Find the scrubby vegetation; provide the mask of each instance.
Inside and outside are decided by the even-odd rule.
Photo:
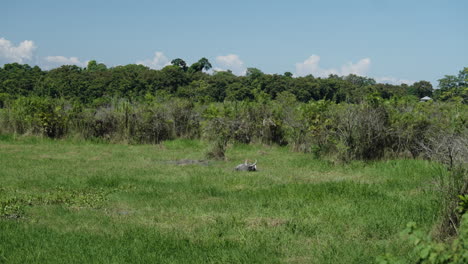
[[[416,256],[415,263],[428,264],[442,264],[446,263],[457,264],[463,264],[468,262],[468,214],[465,214],[462,219],[463,223],[460,229],[460,236],[450,243],[449,245],[435,241],[429,236],[417,228],[416,223],[412,222],[408,224],[406,229],[402,232],[402,236],[406,238],[415,246],[414,251]],[[377,259],[379,264],[390,264],[407,263],[402,259],[400,259],[387,253],[385,256],[382,256]]]
[[[40,135],[52,138],[75,137],[86,139],[96,139],[113,142],[142,143],[157,143],[175,138],[206,139],[215,141],[215,148],[221,158],[228,142],[288,145],[293,151],[310,152],[317,156],[335,156],[341,161],[360,160],[374,160],[386,157],[424,157],[439,160],[452,167],[454,162],[463,163],[466,158],[464,146],[467,138],[467,105],[447,102],[433,102],[421,103],[410,98],[384,100],[377,96],[368,96],[361,104],[339,103],[323,100],[304,103],[297,101],[294,95],[288,92],[279,93],[277,100],[263,100],[201,104],[178,98],[134,102],[124,99],[116,99],[97,107],[78,104],[66,100],[37,97],[22,97],[8,102],[0,112],[0,131],[5,134]]]

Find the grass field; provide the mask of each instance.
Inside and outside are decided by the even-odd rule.
[[[212,161],[207,164],[178,165],[175,161],[184,159],[201,160],[208,147],[204,142],[187,140],[167,141],[160,145],[124,145],[62,140],[56,141],[32,137],[20,138],[3,135],[0,139],[0,199],[4,212],[0,220],[0,263],[374,263],[376,256],[389,253],[411,259],[410,244],[398,235],[408,221],[415,221],[426,231],[430,231],[438,217],[438,202],[434,187],[434,165],[421,160],[394,160],[367,164],[356,162],[346,165],[335,165],[326,161],[313,159],[311,155],[290,152],[287,148],[256,145],[236,145],[229,148],[226,161]],[[246,158],[258,161],[258,173],[236,172],[232,169]]]

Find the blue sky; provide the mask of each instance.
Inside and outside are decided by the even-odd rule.
[[[436,80],[447,74],[455,74],[468,64],[468,1],[445,0],[407,1],[396,0],[314,1],[243,1],[200,0],[196,1],[87,1],[42,1],[4,0],[0,9],[0,64],[15,62],[35,64],[47,69],[64,64],[85,65],[87,61],[93,59],[111,66],[139,63],[155,68],[161,68],[173,59],[179,57],[191,64],[202,57],[208,58],[217,70],[231,69],[238,74],[245,72],[245,67],[256,67],[267,73],[293,72],[297,76],[309,74],[316,76],[325,76],[331,73],[340,74],[354,73],[375,78],[379,81],[395,83],[427,80],[436,85]]]

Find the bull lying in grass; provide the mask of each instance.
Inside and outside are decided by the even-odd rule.
[[[257,166],[256,168],[257,160],[254,163],[250,164],[249,165],[248,160],[244,160],[246,161],[242,164],[240,164],[237,166],[235,168],[236,171],[257,171]]]

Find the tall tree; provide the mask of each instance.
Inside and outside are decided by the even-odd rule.
[[[285,72],[283,75],[287,77],[293,77],[293,74],[290,72]]]
[[[466,67],[459,72],[458,76],[447,75],[443,78],[439,80],[439,88],[436,92],[436,96],[438,99],[445,100],[454,99],[459,100],[466,104],[468,101],[468,67]]]
[[[427,96],[432,96],[433,92],[433,88],[431,83],[427,81],[418,81],[420,82],[415,82],[413,85],[409,86],[409,93],[416,96],[420,98]]]
[[[79,98],[84,101],[88,96],[86,92],[88,84],[82,73],[83,69],[75,65],[63,65],[63,66],[50,70],[46,75],[38,84],[38,93],[43,96],[49,96],[58,98],[73,99]]]
[[[360,76],[354,74],[350,74],[347,76],[343,76],[342,78],[347,81],[359,87],[362,87],[370,85],[375,85],[376,83],[376,81],[374,79],[366,77]]]
[[[212,67],[211,63],[207,59],[203,57],[198,61],[191,65],[189,69],[189,72],[193,73],[197,72],[201,72],[203,70],[207,71],[208,70],[212,68]]]
[[[38,81],[44,74],[41,69],[37,66],[32,67],[26,64],[11,63],[13,64],[5,64],[3,68],[0,72],[0,93],[7,93],[13,96],[23,95],[27,95],[31,94],[34,90],[35,86]]]
[[[183,71],[187,71],[188,68],[186,63],[183,59],[179,58],[177,58],[171,61],[171,63],[172,65],[180,67]]]
[[[101,63],[98,64],[96,61],[97,60],[90,60],[87,65],[86,70],[90,72],[103,71],[107,70],[107,66],[105,64]]]

